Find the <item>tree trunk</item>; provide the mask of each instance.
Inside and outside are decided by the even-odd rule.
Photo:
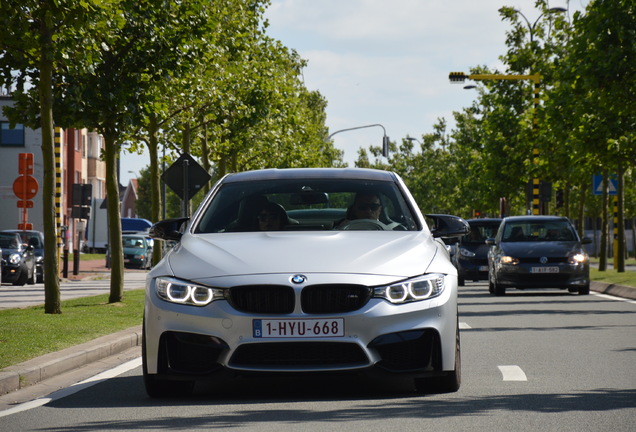
[[[577,210],[577,216],[580,222],[579,231],[579,235],[582,239],[585,235],[585,214],[586,192],[586,186],[581,184],[580,190],[580,194],[579,205]]]
[[[201,142],[201,159],[202,165],[205,170],[208,174],[211,174],[210,155],[208,140],[207,125],[202,118],[203,128],[203,136]],[[211,188],[211,182],[207,181],[203,188],[203,192],[207,195]]]
[[[599,261],[599,271],[606,271],[607,267],[607,253],[608,249],[607,245],[608,235],[608,176],[607,171],[603,171],[602,188],[603,186],[602,203],[602,210],[601,233]]]
[[[148,127],[149,137],[148,146],[150,162],[151,194],[151,214],[152,222],[155,223],[161,220],[162,206],[166,204],[162,202],[160,191],[160,176],[158,162],[158,139],[157,141],[158,126],[156,118],[153,114],[150,119],[149,129]],[[152,265],[156,265],[162,258],[162,252],[161,241],[156,241],[153,248]]]
[[[119,190],[119,180],[117,177],[117,159],[119,155],[119,147],[115,141],[116,133],[109,131],[103,132],[105,143],[104,156],[105,154],[106,182],[109,229],[109,239],[111,274],[109,303],[114,303],[122,301],[123,297],[123,275],[124,271],[121,220]]]
[[[615,260],[616,264],[615,269],[618,272],[625,272],[625,233],[624,210],[624,171],[622,162],[619,161],[618,174],[617,200],[618,204],[617,214],[615,218],[617,223],[617,237],[615,240],[618,244]]]
[[[54,136],[52,92],[52,77],[53,65],[50,54],[52,50],[52,31],[47,25],[48,20],[42,18],[40,30],[41,39],[40,68],[40,82],[39,89],[41,112],[42,152],[44,177],[42,194],[43,200],[44,260],[44,287],[45,299],[44,310],[46,314],[61,314],[61,302],[58,253],[55,213],[55,169],[54,146]]]

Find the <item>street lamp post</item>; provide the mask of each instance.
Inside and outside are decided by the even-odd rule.
[[[373,127],[381,127],[383,130],[382,153],[383,157],[388,157],[389,151],[389,138],[386,133],[386,130],[384,126],[380,124],[373,124],[369,125],[361,126],[349,128],[339,130],[332,133],[327,137],[330,139],[335,135],[339,133],[354,130]]]

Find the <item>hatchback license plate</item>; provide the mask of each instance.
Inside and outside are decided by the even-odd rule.
[[[531,269],[531,273],[559,273],[559,267],[555,266],[548,266],[546,267],[532,267]]]
[[[279,320],[257,319],[253,320],[253,337],[258,338],[286,338],[319,337],[344,337],[344,319],[340,318],[333,319],[285,319]]]

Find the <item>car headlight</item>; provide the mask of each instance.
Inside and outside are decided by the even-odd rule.
[[[500,258],[500,263],[504,264],[515,265],[519,264],[519,260],[517,258],[509,256],[503,256],[501,257]]]
[[[198,306],[205,306],[216,300],[225,299],[225,292],[223,289],[204,286],[173,278],[160,277],[155,280],[155,287],[157,295],[163,300],[174,303]]]
[[[424,300],[439,296],[443,292],[445,285],[445,276],[442,274],[429,274],[387,286],[377,287],[374,290],[374,297],[385,299],[392,303],[397,304]]]
[[[580,252],[569,256],[568,259],[569,264],[582,264],[586,262],[588,258],[587,254]]]
[[[474,257],[476,254],[473,252],[469,250],[464,248],[460,248],[460,255],[466,257]]]
[[[8,260],[10,264],[16,265],[20,263],[22,259],[22,257],[21,255],[17,253],[14,253],[9,256]]]

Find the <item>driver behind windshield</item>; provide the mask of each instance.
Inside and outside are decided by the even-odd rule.
[[[366,219],[379,220],[382,209],[382,207],[379,195],[373,192],[361,192],[355,195],[354,203],[348,208],[346,218],[339,222],[337,225],[339,227],[343,226],[352,220],[359,219]]]

